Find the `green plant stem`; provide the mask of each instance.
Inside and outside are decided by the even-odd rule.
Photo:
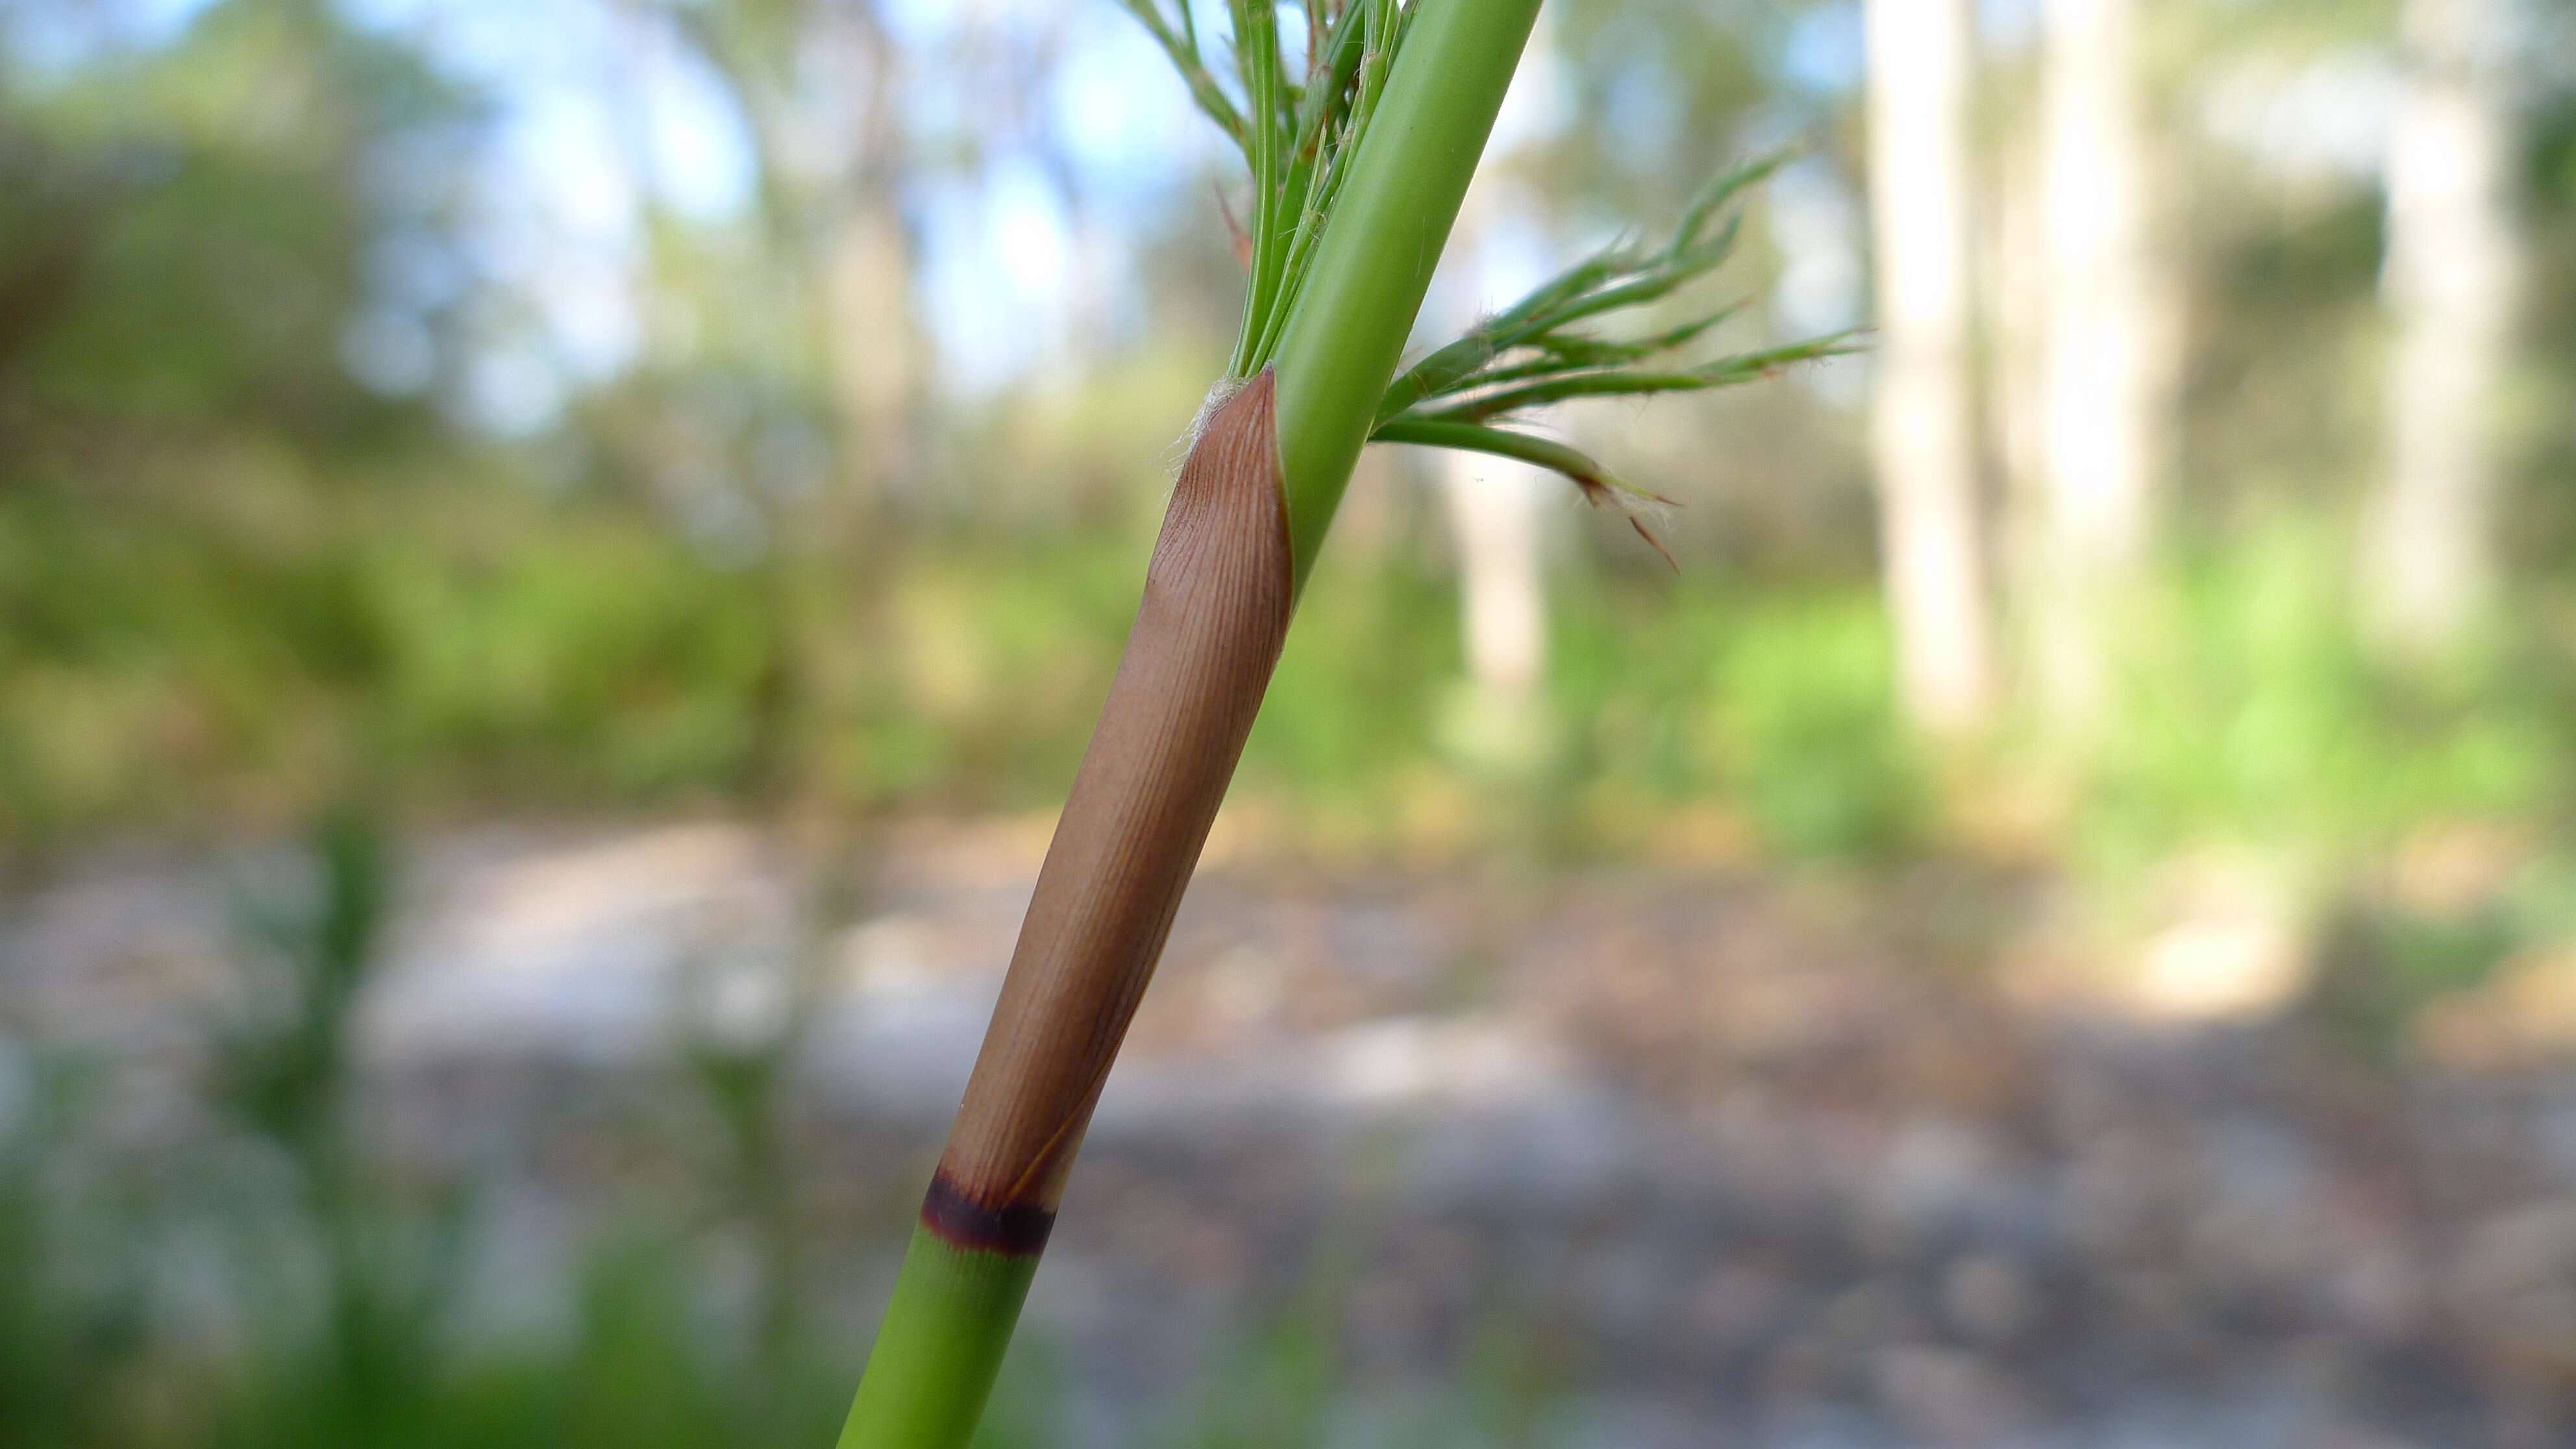
[[[1365,442],[1530,30],[1540,0],[1416,0],[1381,91],[1363,61],[1358,76],[1365,127],[1329,194],[1279,149],[1297,144],[1297,109],[1274,86],[1275,24],[1268,0],[1235,0],[1239,44],[1252,49],[1247,154],[1262,189],[1254,225],[1254,268],[1236,377],[1271,332],[1269,308],[1286,307],[1271,386],[1255,377],[1236,401],[1258,400],[1250,419],[1201,437],[1165,525],[1170,565],[1161,613],[1144,610],[1042,875],[983,1058],[960,1119],[902,1270],[841,1441],[841,1449],[962,1449],[970,1439],[1024,1299],[1097,1079],[1062,1100],[1022,1101],[1022,1087],[1058,1081],[1049,1028],[1076,1028],[1063,1039],[1095,1052],[1098,1021],[1120,1034],[1171,917],[1135,906],[1148,897],[1178,899],[1242,741],[1233,733],[1211,792],[1191,793],[1214,741],[1189,735],[1234,718],[1230,703],[1248,683],[1254,703],[1267,680],[1289,612]],[[1328,210],[1309,270],[1289,297],[1279,292],[1306,198]],[[1057,1123],[1020,1175],[995,1185],[981,1176],[994,1141],[1015,1152],[1028,1123]],[[1276,591],[1224,638],[1200,638],[1233,600],[1260,600],[1260,584]],[[1210,477],[1194,486],[1192,474],[1217,437],[1258,438],[1257,452],[1209,459]],[[988,1239],[939,1234],[943,1183],[955,1189],[961,1224]],[[946,1175],[970,1115],[979,1134],[955,1184]],[[1166,553],[1159,545],[1147,589],[1152,604]],[[1122,695],[1131,664],[1148,683]],[[1278,558],[1283,511],[1290,558]],[[1129,862],[1103,875],[1099,861]]]
[[[1036,1253],[1008,1253],[959,1248],[924,1228],[916,1228],[837,1449],[951,1449],[970,1441],[1040,1259]]]
[[[1301,590],[1365,443],[1535,19],[1539,0],[1422,0],[1316,247],[1312,268],[1285,326],[1274,363],[1278,384],[1278,437],[1296,582]]]

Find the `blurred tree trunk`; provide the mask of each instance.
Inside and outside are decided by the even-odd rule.
[[[869,563],[882,541],[883,506],[917,471],[927,344],[912,306],[917,259],[901,205],[909,157],[902,121],[902,57],[871,0],[834,4],[797,0],[771,7],[684,4],[663,0],[660,11],[730,88],[754,137],[764,244],[793,307],[780,325],[798,330],[799,385],[827,417],[834,486],[799,508],[760,494],[774,544],[768,559],[773,646],[756,690],[756,723],[749,772],[755,792],[784,801],[794,796],[795,735],[816,694],[813,642],[850,624],[818,617],[812,602],[829,591],[817,582],[830,572],[859,579],[859,613],[870,613],[884,572]]]
[[[1540,510],[1546,494],[1563,483],[1543,471],[1506,458],[1442,450],[1427,459],[1445,501],[1459,568],[1462,644],[1480,703],[1509,715],[1533,699],[1544,672],[1546,605]],[[1454,266],[1452,299],[1462,324],[1472,319],[1485,263],[1483,240],[1494,200],[1491,188],[1480,181],[1471,185],[1447,253]]]
[[[2146,215],[2148,144],[2143,113],[2137,0],[2047,0],[2041,103],[2046,309],[2042,393],[2046,498],[2033,618],[2043,708],[2059,726],[2079,731],[2092,725],[2106,702],[2111,612],[2136,578],[2145,554],[2162,421],[2158,358],[2165,331],[2148,246]]]
[[[1444,450],[1431,457],[1447,504],[1456,540],[1461,575],[1463,640],[1471,677],[1480,692],[1499,705],[1515,708],[1533,698],[1545,666],[1545,597],[1539,514],[1544,499],[1564,485],[1551,474],[1509,459]]]
[[[2510,127],[2500,62],[2496,0],[2405,0],[2402,25],[2403,75],[2391,120],[2387,158],[2387,244],[2381,290],[2396,331],[2388,390],[2388,469],[2368,522],[2361,577],[2368,621],[2388,645],[2412,655],[2435,652],[2459,639],[2492,582],[2497,483],[2491,410],[2511,342],[2516,246],[2509,194]]]
[[[1870,167],[1881,345],[1874,431],[1886,594],[1896,630],[1900,697],[1912,721],[1931,732],[1953,734],[1977,728],[1991,713],[1994,675],[1973,413],[1971,358],[1971,183],[1967,104],[1972,63],[1971,20],[1965,0],[1869,0],[1867,15]]]
[[[924,338],[912,306],[913,244],[889,179],[861,177],[857,194],[833,219],[823,263],[829,314],[829,354],[837,435],[845,484],[860,512],[914,484],[920,465],[919,435],[924,373]]]
[[[1991,434],[2003,483],[2000,552],[2008,572],[2002,591],[2008,603],[2008,637],[2029,644],[2040,636],[2034,611],[2047,601],[2048,519],[2047,380],[2046,199],[2041,150],[2027,125],[2006,125],[1994,154],[1994,204],[1986,218],[1983,266],[1993,362],[1987,394]]]
[[[887,494],[905,487],[918,465],[920,415],[926,387],[927,341],[912,303],[917,259],[901,203],[908,162],[902,114],[903,59],[872,3],[826,4],[799,0],[774,10],[667,3],[665,11],[729,85],[754,134],[767,243],[800,297],[824,404],[829,408],[838,487],[831,533],[851,537]],[[855,118],[843,109],[852,95],[860,98]]]
[[[829,315],[827,346],[845,479],[859,513],[913,483],[919,463],[919,429],[925,377],[925,338],[913,306],[917,260],[902,206],[901,186],[905,162],[900,59],[873,6],[860,5],[834,15],[831,38],[852,57],[847,69],[866,89],[856,152],[838,186],[820,204],[827,215],[823,287]]]

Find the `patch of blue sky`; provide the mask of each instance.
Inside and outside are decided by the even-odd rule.
[[[1503,160],[1516,151],[1537,148],[1560,138],[1574,117],[1576,106],[1573,79],[1546,30],[1542,30],[1515,72],[1489,137],[1487,156]]]
[[[1833,0],[1801,11],[1792,18],[1783,37],[1779,63],[1782,78],[1801,89],[1836,96],[1856,88],[1863,74],[1865,63],[1864,31],[1860,0]],[[1904,0],[1904,3],[1929,3],[1929,0]]]
[[[757,186],[758,164],[756,139],[725,82],[700,56],[666,33],[652,37],[639,66],[640,102],[644,113],[645,145],[655,194],[673,211],[694,221],[713,222],[739,215],[751,203]]]
[[[417,47],[433,66],[484,96],[493,108],[474,163],[473,193],[460,237],[464,267],[518,299],[471,330],[461,411],[483,426],[507,433],[527,432],[551,419],[570,390],[610,380],[638,359],[644,331],[639,300],[642,222],[655,204],[695,223],[717,223],[746,211],[756,191],[759,158],[749,126],[722,77],[667,28],[588,0],[525,7],[488,0],[343,0],[351,22]],[[555,374],[543,387],[532,380],[541,369]]]
[[[990,394],[1020,381],[1063,354],[1068,337],[1073,232],[1059,192],[1040,167],[1023,155],[997,154],[980,176],[939,181],[925,188],[919,212],[926,241],[919,287],[948,382],[967,395]]]
[[[2043,0],[1978,0],[1977,15],[1980,37],[1987,45],[2000,52],[2013,52],[2026,49],[2037,41],[2043,26]]]
[[[149,50],[175,42],[214,0],[31,0],[0,0],[0,29],[13,62],[36,74],[60,74],[97,62],[118,52]]]
[[[1606,148],[1613,161],[1640,175],[1650,173],[1663,165],[1681,140],[1688,111],[1682,87],[1669,66],[1658,59],[1643,55],[1626,58],[1599,92],[1603,132],[1619,137],[1619,144]]]
[[[435,67],[493,99],[505,114],[504,133],[527,128],[523,113],[535,108],[553,112],[540,126],[559,121],[566,102],[610,116],[621,145],[602,161],[625,168],[640,160],[646,184],[658,200],[691,219],[714,220],[742,210],[755,190],[758,154],[748,126],[723,80],[667,29],[586,0],[526,7],[492,0],[342,0],[351,22],[417,46]]]
[[[1077,172],[1078,183],[1093,201],[1119,208],[1132,208],[1164,197],[1184,178],[1227,153],[1228,147],[1212,123],[1200,115],[1150,37],[1133,19],[1106,5],[1095,5],[1070,20],[1061,62],[1051,84],[1046,110],[1058,146]]]
[[[1864,218],[1861,199],[1850,182],[1836,167],[1815,156],[1805,156],[1784,167],[1767,187],[1767,219],[1771,238],[1782,264],[1772,291],[1770,310],[1774,339],[1785,343],[1853,328],[1864,320],[1866,273],[1862,250]],[[1793,371],[1796,384],[1836,407],[1856,408],[1866,401],[1867,375],[1864,359],[1839,357]]]
[[[1804,337],[1839,331],[1857,325],[1863,314],[1865,275],[1861,252],[1863,217],[1860,200],[1845,177],[1825,161],[1809,155],[1790,163],[1773,178],[1767,190],[1767,216],[1773,241],[1783,260],[1773,303],[1784,337]]]

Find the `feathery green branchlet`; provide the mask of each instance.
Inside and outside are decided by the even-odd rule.
[[[1739,303],[1625,342],[1574,330],[1578,324],[1651,307],[1713,271],[1732,254],[1743,221],[1739,210],[1711,229],[1719,214],[1786,159],[1775,155],[1737,168],[1719,177],[1694,200],[1669,243],[1653,250],[1630,244],[1613,245],[1583,259],[1416,363],[1388,387],[1371,435],[1373,441],[1453,448],[1509,457],[1558,472],[1576,484],[1589,502],[1618,509],[1650,544],[1663,551],[1639,514],[1669,501],[1623,481],[1583,453],[1561,442],[1503,426],[1546,404],[1577,398],[1704,390],[1755,380],[1790,365],[1852,350],[1848,333],[1681,367],[1650,366],[1739,312]]]

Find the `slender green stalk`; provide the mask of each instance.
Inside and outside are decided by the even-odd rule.
[[[1678,562],[1639,515],[1645,511],[1673,508],[1672,501],[1627,483],[1572,446],[1524,432],[1444,419],[1405,416],[1380,424],[1372,436],[1374,441],[1490,454],[1552,470],[1574,482],[1588,501],[1620,511],[1640,537],[1677,570]]]
[[[837,1449],[927,1449],[969,1442],[1036,1270],[1038,1255],[957,1247],[922,1226],[913,1235],[881,1330]]]
[[[1538,0],[1424,0],[1413,9],[1408,32],[1342,185],[1276,353],[1280,460],[1296,579],[1302,587],[1370,431],[1537,13]]]
[[[1713,226],[1720,209],[1779,164],[1775,158],[1736,169],[1702,192],[1665,246],[1618,245],[1586,258],[1396,378],[1396,366],[1535,18],[1540,0],[1303,0],[1312,45],[1298,78],[1287,74],[1274,0],[1229,0],[1238,96],[1206,67],[1186,3],[1168,20],[1161,0],[1121,0],[1151,28],[1205,110],[1243,150],[1253,183],[1245,313],[1226,384],[1215,393],[1174,491],[1127,648],[1043,866],[988,1033],[935,1175],[844,1436],[841,1449],[959,1449],[973,1433],[1110,1064],[1153,969],[1278,657],[1293,611],[1362,447],[1374,440],[1490,453],[1553,469],[1622,514],[1660,551],[1638,514],[1664,501],[1626,484],[1570,445],[1505,425],[1560,399],[1697,390],[1743,382],[1849,345],[1836,337],[1681,366],[1647,363],[1704,335],[1734,309],[1720,309],[1622,341],[1576,331],[1576,323],[1653,306],[1712,271],[1731,252],[1741,214]]]
[[[1256,185],[1251,286],[1233,374],[1244,382],[1215,413],[1182,472],[1117,680],[1058,827],[987,1037],[840,1442],[841,1449],[963,1449],[980,1415],[1049,1229],[1066,1172],[1265,690],[1295,597],[1364,444],[1536,14],[1537,0],[1348,0],[1300,88],[1285,80],[1271,0],[1234,0],[1238,62],[1246,70],[1242,111],[1198,70],[1193,95],[1223,125],[1236,116]],[[1181,26],[1148,19],[1185,71],[1197,66],[1185,10]]]

